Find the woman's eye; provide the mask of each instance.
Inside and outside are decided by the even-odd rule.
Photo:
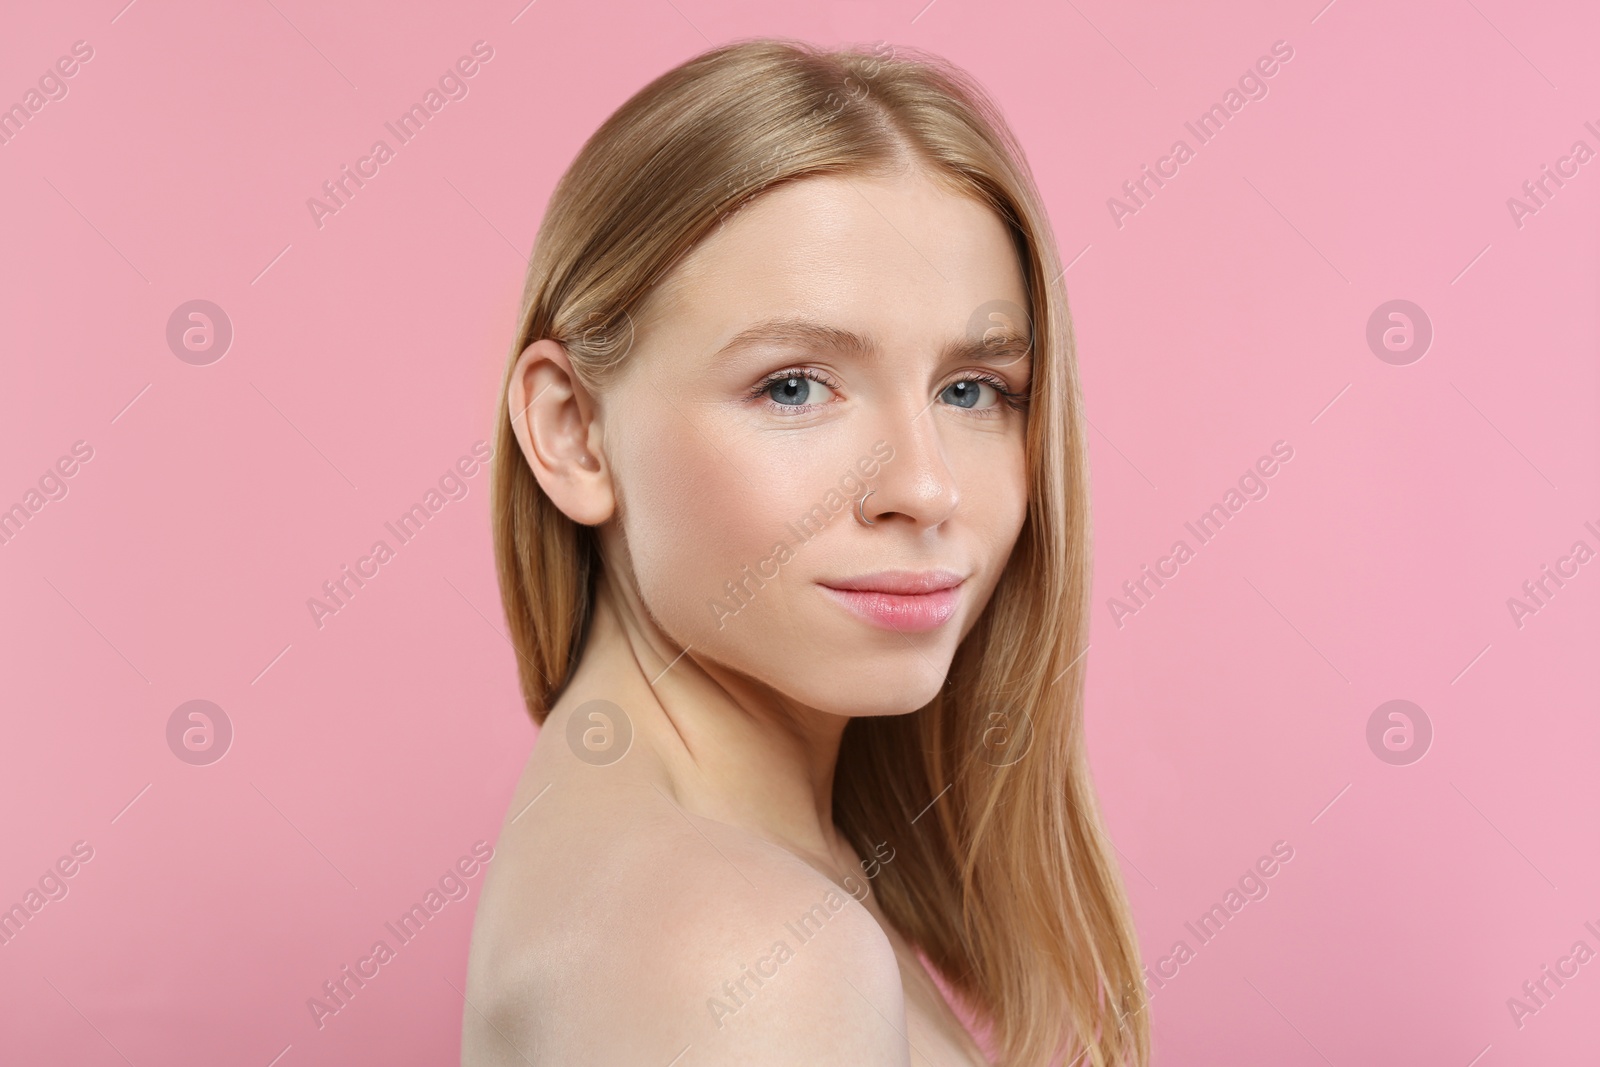
[[[772,400],[782,406],[802,406],[826,401],[831,391],[825,384],[808,378],[796,375],[780,379],[771,383],[764,392]]]
[[[999,394],[992,385],[977,379],[966,379],[952,383],[940,394],[945,397],[955,406],[966,408],[991,407],[999,398]],[[979,400],[983,389],[988,390],[994,397],[990,404],[979,405]]]
[[[834,397],[834,390],[826,383],[808,373],[791,373],[772,379],[760,390],[760,394],[779,406],[792,408],[813,407],[827,404]],[[986,413],[996,413],[1001,401],[1014,404],[1011,396],[993,383],[983,378],[974,377],[955,381],[943,389],[939,396],[953,406]]]

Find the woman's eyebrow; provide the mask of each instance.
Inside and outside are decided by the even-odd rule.
[[[721,361],[745,349],[764,344],[782,344],[812,350],[840,351],[855,357],[870,358],[878,354],[879,348],[871,338],[849,330],[810,320],[790,318],[778,318],[760,321],[740,331],[717,351],[715,358]],[[940,354],[942,363],[975,361],[1008,366],[1031,355],[1032,340],[1000,327],[992,327],[981,337],[963,337],[947,341]]]

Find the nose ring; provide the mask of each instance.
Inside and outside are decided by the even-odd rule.
[[[865,526],[875,524],[875,521],[866,519],[864,513],[864,506],[866,501],[876,490],[870,490],[858,501],[857,510],[857,518],[859,523]]]

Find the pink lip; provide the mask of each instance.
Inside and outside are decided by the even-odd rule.
[[[938,569],[925,571],[888,570],[855,577],[821,582],[824,586],[837,590],[868,591],[904,595],[926,594],[956,587],[964,580],[964,576],[953,571]]]
[[[820,584],[842,605],[868,622],[883,629],[905,632],[923,632],[937,628],[952,617],[959,602],[963,576],[949,571],[908,572],[891,571]]]

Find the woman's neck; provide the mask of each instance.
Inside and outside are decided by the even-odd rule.
[[[692,645],[686,652],[658,628],[631,590],[600,575],[585,650],[575,675],[556,706],[599,698],[610,700],[626,712],[635,735],[627,758],[648,760],[659,768],[659,788],[690,812],[749,830],[805,857],[839,863],[843,839],[832,823],[832,786],[840,742],[847,718],[800,706],[747,676],[696,658]]]

